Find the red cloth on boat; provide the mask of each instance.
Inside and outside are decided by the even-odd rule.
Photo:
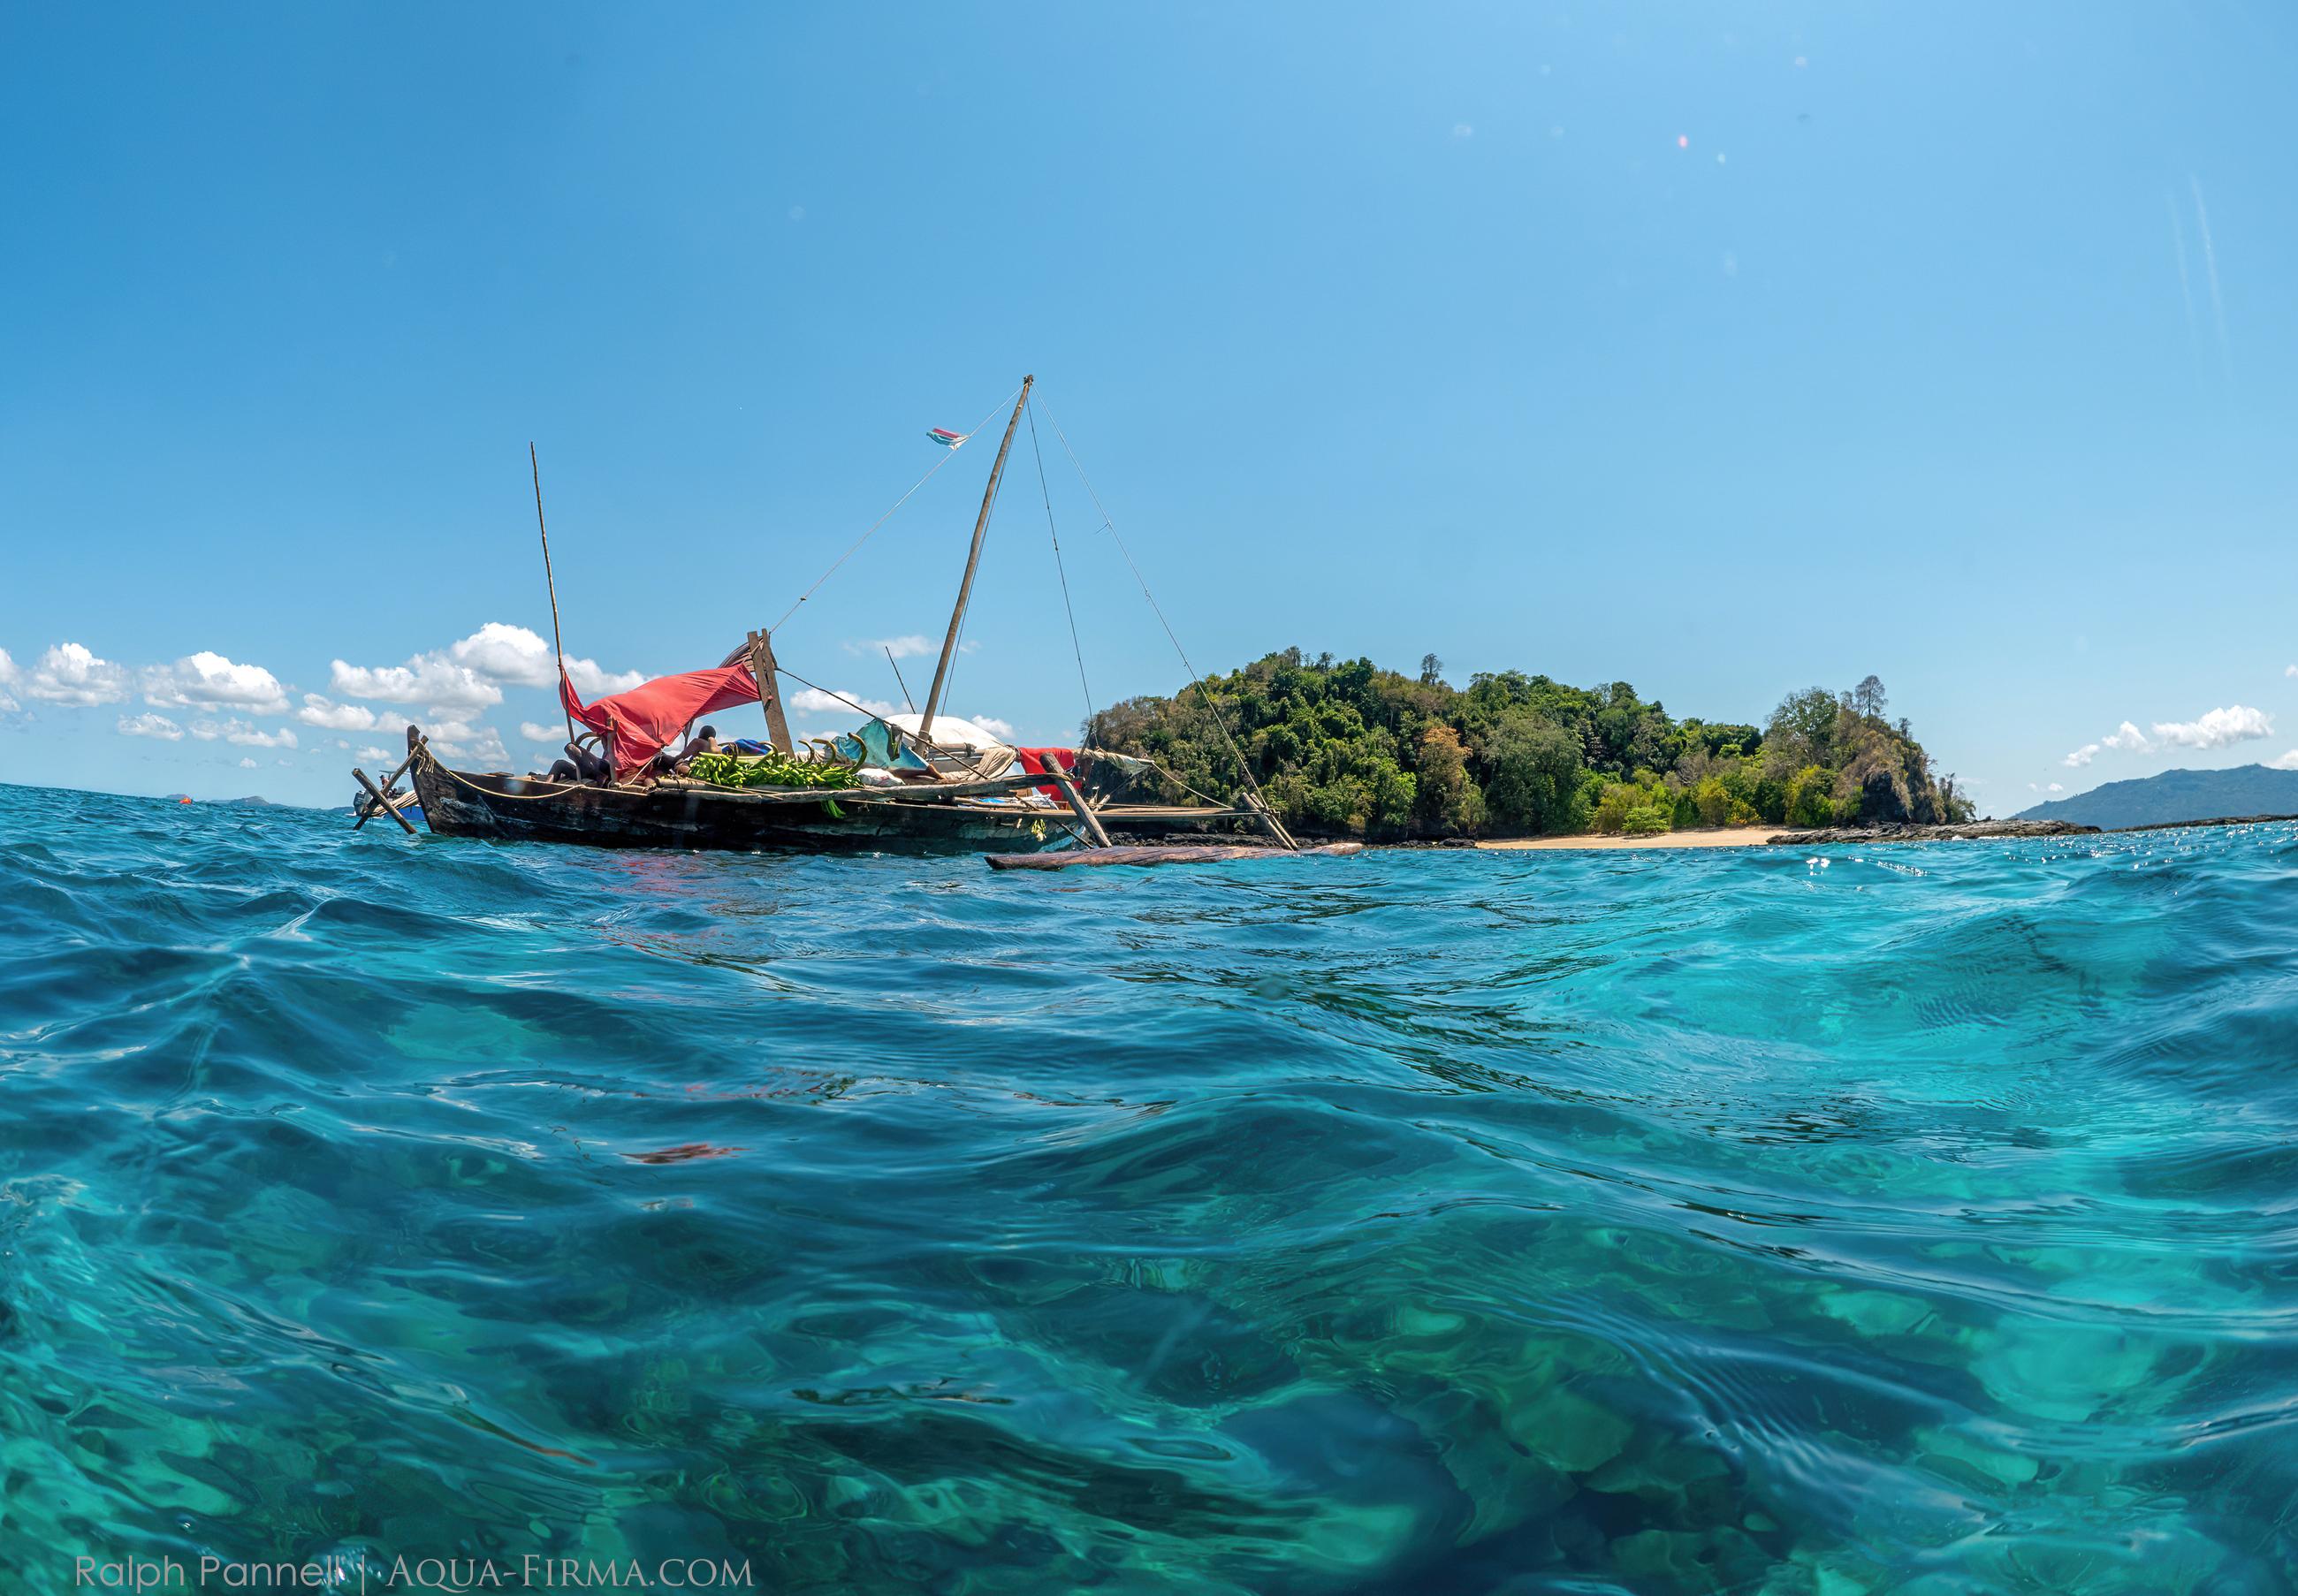
[[[652,680],[624,693],[608,696],[585,707],[561,669],[561,702],[572,716],[599,733],[611,749],[610,757],[618,780],[626,780],[642,771],[657,753],[680,737],[685,726],[701,715],[723,708],[759,700],[759,691],[746,662]]]
[[[1063,771],[1074,777],[1079,761],[1077,749],[1052,748],[1021,748],[1016,750],[1025,773],[1040,774],[1046,772],[1049,761],[1057,763]],[[1037,783],[1037,790],[1051,796],[1058,794],[1059,789],[1051,782]]]

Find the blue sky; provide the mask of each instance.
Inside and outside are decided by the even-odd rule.
[[[1225,668],[1286,645],[1383,662],[1630,682],[1680,715],[1757,720],[1788,690],[1880,674],[1927,745],[1997,813],[2128,775],[2298,757],[2298,636],[2288,623],[2298,217],[2287,111],[2298,22],[2282,7],[1735,5],[613,8],[564,4],[21,11],[0,66],[0,781],[345,803],[348,766],[414,716],[488,763],[550,757],[521,728],[555,718],[530,641],[549,636],[526,450],[540,447],[567,649],[605,678],[706,666],[789,605],[939,457],[925,430],[975,426],[1034,371],[1047,494],[1025,427],[999,508],[948,708],[1068,741],[1084,708],[1046,526],[1051,496],[1095,701],[1176,688],[1182,673],[1048,425],[1057,419],[1197,666]],[[877,642],[940,635],[995,440],[961,449],[776,635],[782,660],[818,684],[876,701],[901,696]],[[931,657],[901,661],[920,697]]]

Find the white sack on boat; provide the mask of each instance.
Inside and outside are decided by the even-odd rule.
[[[932,761],[938,770],[946,772],[963,766],[989,778],[1004,773],[1018,757],[1015,748],[971,722],[938,713],[933,723],[930,741],[936,748],[963,755],[962,759],[952,759],[937,754]],[[883,716],[885,722],[914,739],[923,718],[913,713]]]
[[[938,712],[934,721],[931,740],[936,746],[951,749],[963,748],[985,752],[1010,747],[995,735],[969,721]],[[916,714],[897,714],[884,716],[885,721],[912,736],[917,735],[923,717]]]

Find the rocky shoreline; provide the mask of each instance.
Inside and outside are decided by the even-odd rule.
[[[2266,815],[2154,823],[2138,826],[2106,829],[2060,821],[2009,820],[1937,826],[1904,825],[1867,828],[1839,828],[1777,833],[1766,838],[1766,845],[1788,846],[1828,843],[1874,843],[2009,837],[2021,838],[2134,833],[2153,831],[2281,823],[2298,820],[2298,815]]]
[[[1833,828],[1778,833],[1766,838],[1766,845],[1785,846],[1837,843],[1873,843],[1998,838],[2034,838],[2100,833],[2101,828],[2060,821],[2005,820],[1947,825],[1889,825],[1869,828]]]
[[[2152,823],[2142,825],[2110,829],[2118,833],[2161,830],[2264,823],[2298,820],[2298,815],[2257,815],[2220,817],[2207,819]]]

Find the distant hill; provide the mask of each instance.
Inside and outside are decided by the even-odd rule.
[[[2232,769],[2208,771],[2171,770],[2149,778],[2112,782],[2072,798],[2043,803],[2017,815],[2018,819],[2061,820],[2109,829],[2175,822],[2258,815],[2298,815],[2298,770],[2280,770],[2254,764]]]

